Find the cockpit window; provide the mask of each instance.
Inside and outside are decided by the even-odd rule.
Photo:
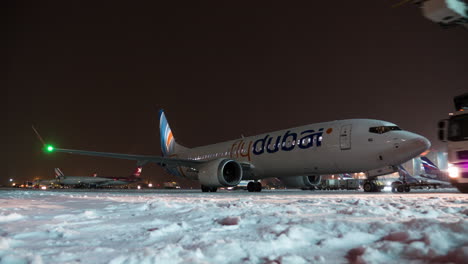
[[[373,127],[369,128],[369,132],[371,133],[382,134],[391,131],[402,130],[397,126],[379,126],[377,127]]]

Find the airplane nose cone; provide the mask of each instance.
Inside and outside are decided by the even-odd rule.
[[[431,145],[430,141],[426,138],[422,136],[412,133],[408,133],[402,141],[394,146],[393,150],[389,152],[390,155],[385,156],[391,156],[392,165],[397,165],[405,162],[419,155],[429,149]]]
[[[431,145],[430,141],[426,138],[418,135],[419,136],[414,137],[411,139],[407,140],[405,145],[406,145],[404,149],[406,149],[407,153],[414,157],[419,155],[429,149]]]
[[[421,136],[421,137],[416,139],[417,141],[418,142],[416,144],[420,145],[422,152],[426,151],[427,150],[431,147],[431,145],[430,141],[426,138]]]

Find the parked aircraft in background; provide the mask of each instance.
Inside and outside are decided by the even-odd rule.
[[[421,157],[422,164],[424,169],[425,173],[421,174],[422,177],[434,180],[449,182],[450,178],[448,177],[448,173],[446,172],[441,171],[435,164],[426,157]]]
[[[364,190],[368,192],[377,191],[381,189],[375,182],[376,177],[396,171],[396,166],[419,155],[430,147],[430,143],[425,137],[403,130],[396,125],[385,121],[366,119],[350,119],[312,124],[263,134],[205,146],[190,148],[182,146],[177,143],[163,111],[160,111],[159,120],[162,156],[136,155],[56,148],[46,144],[47,151],[51,152],[55,151],[76,154],[133,160],[140,164],[152,162],[164,167],[170,174],[200,181],[202,191],[216,191],[218,187],[235,187],[243,180],[254,180],[247,187],[249,191],[261,191],[261,184],[258,180],[274,177],[279,178],[288,188],[300,188],[314,186],[320,182],[321,174],[330,174],[366,172],[368,180],[364,182]]]
[[[423,180],[427,180],[423,178],[418,176],[414,176],[409,173],[402,165],[399,165],[398,167],[399,179],[397,180],[401,181],[405,181],[409,183],[419,183]]]
[[[445,181],[436,180],[430,179],[416,175],[411,175],[403,166],[399,165],[398,170],[400,176],[397,180],[392,182],[391,185],[392,192],[409,192],[413,188],[421,189],[422,188],[428,188],[447,187],[451,187],[450,183]]]
[[[63,185],[72,185],[77,186],[79,185],[87,187],[95,187],[110,186],[125,185],[141,181],[140,175],[142,170],[142,167],[137,167],[130,177],[98,177],[95,173],[95,176],[66,176],[59,168],[55,168],[55,173],[56,183]]]

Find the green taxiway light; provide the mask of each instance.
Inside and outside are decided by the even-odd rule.
[[[53,152],[54,151],[54,147],[51,145],[47,145],[46,147],[46,151],[49,152]]]

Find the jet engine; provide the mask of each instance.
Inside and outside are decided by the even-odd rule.
[[[321,175],[313,175],[309,176],[303,176],[283,177],[279,178],[284,185],[289,188],[308,188],[319,184],[321,180]]]
[[[243,172],[241,165],[237,162],[233,160],[227,159],[218,159],[205,163],[198,168],[198,178],[201,184],[201,185],[209,187],[222,187],[220,186],[230,187],[237,186],[242,179]]]

